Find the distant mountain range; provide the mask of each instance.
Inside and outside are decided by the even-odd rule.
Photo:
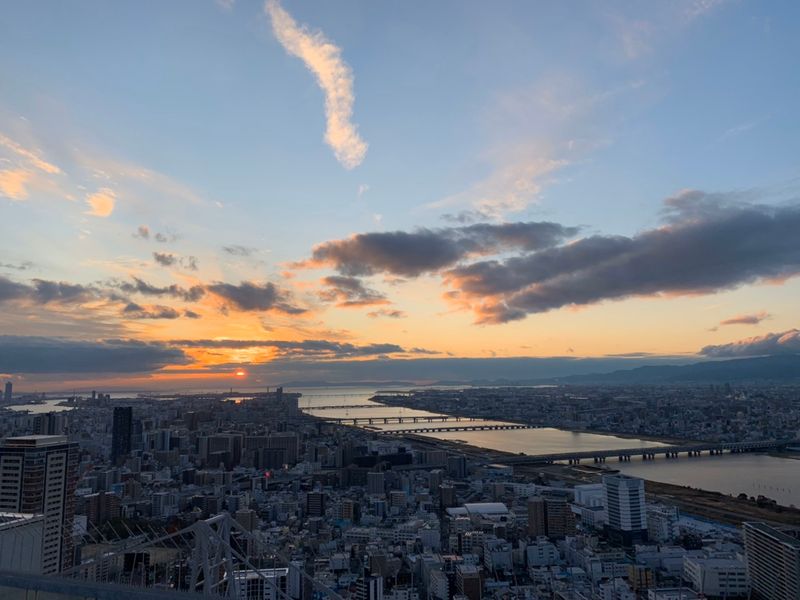
[[[681,366],[668,365],[658,366],[644,366],[626,370],[619,370],[608,373],[569,376],[551,380],[560,383],[583,384],[655,384],[750,382],[774,382],[779,383],[800,382],[800,355],[788,354],[763,357],[735,359],[720,361],[704,361]]]
[[[653,385],[663,384],[729,383],[800,383],[800,354],[787,354],[763,357],[722,360],[708,360],[682,365],[647,365],[634,368],[585,374],[568,375],[557,377],[537,377],[525,378],[507,377],[471,379],[445,379],[426,382],[424,386],[514,386],[560,384],[580,385],[585,384]],[[346,382],[296,381],[284,385],[288,387],[369,387],[382,388],[405,387],[409,388],[423,387],[421,383],[406,380],[378,381],[363,381],[354,380]]]

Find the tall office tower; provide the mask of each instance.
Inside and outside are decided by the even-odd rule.
[[[379,495],[385,493],[385,474],[382,472],[369,472],[367,475],[367,492],[371,495]]]
[[[325,515],[325,496],[323,491],[311,491],[306,494],[306,514],[310,517],[321,517]]]
[[[546,510],[543,496],[536,496],[529,499],[527,507],[528,511],[528,535],[532,537],[547,536],[546,521]]]
[[[763,600],[800,600],[800,540],[764,523],[756,522],[747,522],[743,525],[747,573],[750,583],[753,597]]]
[[[631,546],[636,543],[647,541],[647,529],[644,479],[618,474],[614,475],[604,475],[602,479],[603,483],[604,498],[608,515],[607,530],[609,537],[613,542],[626,546]]]
[[[111,459],[112,463],[116,463],[130,454],[131,450],[132,432],[132,407],[115,407],[113,411],[112,436]]]
[[[6,439],[0,442],[0,512],[8,512],[42,514],[45,519],[42,548],[42,574],[53,574],[70,567],[73,560],[73,546],[72,533],[78,465],[78,444],[68,442],[66,436],[40,436],[34,435]]]
[[[5,403],[11,403],[13,395],[13,385],[11,381],[8,381],[5,383],[4,396],[3,398]]]

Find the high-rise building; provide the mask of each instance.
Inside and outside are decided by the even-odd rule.
[[[6,439],[0,442],[0,511],[44,515],[41,570],[42,574],[53,574],[71,566],[73,561],[73,542],[72,533],[78,458],[78,444],[68,442],[66,436],[49,436],[34,435]]]
[[[84,507],[84,512],[87,516],[88,522],[96,526],[100,526],[106,521],[120,517],[121,513],[121,506],[120,499],[117,495],[109,493],[105,491],[101,491],[96,493],[86,495],[82,499]]]
[[[628,546],[647,540],[647,528],[644,480],[621,474],[604,475],[602,479],[603,483],[604,497],[607,513],[607,532],[613,542]]]
[[[51,412],[33,416],[33,434],[42,435],[63,435],[66,427],[66,418],[64,414],[59,412]]]
[[[281,469],[287,463],[286,458],[286,450],[283,448],[261,448],[255,451],[256,467],[260,469],[268,469],[266,470]]]
[[[574,532],[575,526],[575,519],[569,503],[569,499],[566,495],[557,493],[550,493],[530,498],[528,502],[528,535],[531,537],[546,536],[554,538],[562,538]]]
[[[647,506],[646,515],[648,534],[648,540],[663,543],[669,542],[678,537],[680,533],[679,528],[679,515],[677,507],[672,506],[654,505]]]
[[[11,403],[13,396],[13,385],[11,381],[7,381],[5,384],[4,394],[3,399],[5,403]]]
[[[111,462],[116,463],[130,454],[131,450],[132,432],[132,407],[115,407],[113,410]]]
[[[385,493],[385,476],[383,472],[369,472],[367,475],[367,492],[371,495],[379,495]]]
[[[469,600],[480,600],[482,597],[482,582],[479,569],[475,565],[459,564],[456,568],[455,586],[459,594],[465,597]]]
[[[383,577],[365,574],[356,584],[356,600],[383,600]]]
[[[456,491],[454,486],[449,484],[443,484],[439,486],[440,505],[443,509],[452,507],[456,506]]]
[[[467,466],[466,457],[462,455],[452,455],[447,457],[446,465],[447,467],[447,472],[449,476],[455,479],[462,479],[466,477],[467,473]]]
[[[439,488],[443,481],[444,477],[444,471],[440,469],[435,469],[428,472],[429,491],[432,495],[437,496],[439,491]]]
[[[780,530],[761,522],[746,522],[743,527],[747,575],[749,579],[753,597],[762,600],[800,600],[800,540]]]
[[[296,464],[298,460],[298,437],[296,433],[290,432],[285,433],[279,433],[273,434],[268,437],[267,448],[280,448],[284,450],[285,454],[285,463],[291,466]]]
[[[306,515],[312,517],[321,517],[325,515],[325,496],[323,491],[311,491],[306,494]]]

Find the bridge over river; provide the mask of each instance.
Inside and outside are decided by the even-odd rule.
[[[464,417],[445,415],[423,415],[421,416],[405,416],[365,417],[317,417],[329,422],[346,425],[366,425],[389,424],[418,423],[431,423],[438,422],[442,423],[453,422],[467,422],[484,421],[486,420],[472,417]],[[530,426],[519,424],[508,424],[518,426],[515,428],[530,428]]]
[[[800,444],[800,440],[768,440],[737,442],[711,443],[697,443],[678,445],[653,446],[636,448],[627,448],[611,450],[600,450],[534,455],[520,455],[502,459],[503,464],[517,465],[551,463],[564,461],[573,464],[579,464],[582,460],[591,459],[596,463],[605,462],[607,458],[615,457],[620,461],[629,461],[634,456],[641,456],[643,460],[650,460],[655,459],[656,455],[664,455],[668,458],[676,458],[683,453],[690,457],[699,456],[704,453],[715,455],[726,453],[754,452],[776,450]]]

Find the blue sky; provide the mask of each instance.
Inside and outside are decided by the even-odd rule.
[[[425,348],[456,356],[528,355],[525,340],[534,340],[534,355],[593,354],[640,350],[669,355],[696,352],[705,345],[795,328],[793,254],[783,255],[780,268],[743,273],[710,288],[655,285],[588,302],[571,300],[553,310],[520,308],[523,314],[486,327],[486,304],[516,306],[510,296],[475,297],[449,304],[441,299],[455,276],[433,268],[398,283],[398,272],[374,268],[360,280],[382,298],[372,307],[332,306],[321,277],[348,274],[341,263],[295,268],[320,245],[359,233],[451,229],[466,223],[552,222],[583,227],[580,235],[633,236],[664,225],[664,200],[690,190],[760,205],[796,208],[800,157],[798,5],[793,2],[694,0],[654,3],[628,2],[272,2],[196,0],[170,3],[12,2],[4,6],[0,29],[0,189],[3,264],[2,277],[25,286],[36,279],[99,287],[134,276],[160,286],[244,282],[275,283],[303,313],[235,311],[218,295],[192,326],[147,317],[129,320],[103,291],[79,303],[27,303],[16,296],[3,324],[12,335],[98,339],[109,337],[164,343],[189,337],[321,338]],[[313,66],[290,47],[292,38],[316,59],[329,50],[346,111],[345,125],[363,144],[350,164],[324,138],[330,119]],[[717,322],[734,315],[769,313],[755,325],[711,331]],[[374,307],[403,312],[404,319],[365,317]],[[257,365],[276,356],[250,355],[223,363]],[[127,303],[165,305],[162,297],[125,297]],[[580,307],[582,325],[573,330],[565,312]],[[623,329],[620,343],[608,341],[607,323]],[[171,253],[172,265],[153,264],[152,252]],[[249,249],[246,257],[221,250],[234,244]],[[519,251],[503,247],[494,256],[503,261]],[[153,235],[148,241],[134,235],[142,225]],[[457,267],[487,253],[463,255]]]

